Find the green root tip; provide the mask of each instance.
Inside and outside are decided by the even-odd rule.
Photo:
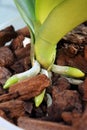
[[[76,78],[80,78],[85,76],[85,73],[78,69],[73,67],[67,66],[62,66],[53,64],[52,68],[50,69],[55,73],[56,73],[67,76]]]
[[[85,76],[84,72],[83,72],[80,70],[76,68],[70,67],[68,67],[68,69],[66,73],[68,76],[76,78],[80,78]]]
[[[45,94],[45,90],[43,90],[42,93],[34,98],[35,106],[38,107],[39,107],[43,100]]]
[[[18,78],[15,76],[13,76],[8,79],[3,87],[5,89],[9,88],[10,86],[18,82]]]

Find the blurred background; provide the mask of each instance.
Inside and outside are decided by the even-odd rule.
[[[21,26],[21,24],[25,24],[24,23],[16,7],[14,3],[14,0],[0,0],[0,30],[2,27],[3,26],[7,24],[8,26],[9,23],[13,23],[13,25],[15,21],[16,22],[19,24],[19,21]],[[20,25],[15,24],[18,26]]]

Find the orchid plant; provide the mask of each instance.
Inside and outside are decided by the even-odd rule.
[[[14,0],[15,3],[21,15],[28,27],[31,35],[31,56],[32,68],[26,72],[19,74],[14,75],[8,79],[4,86],[4,88],[7,88],[13,84],[27,77],[29,77],[39,74],[42,67],[48,71],[51,71],[59,74],[68,76],[76,78],[83,77],[84,75],[84,73],[80,70],[79,69],[68,66],[62,66],[56,65],[54,64],[56,56],[56,48],[58,43],[62,37],[78,25],[87,20],[87,0]],[[45,94],[40,94],[43,95]]]

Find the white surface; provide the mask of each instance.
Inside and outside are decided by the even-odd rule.
[[[25,25],[25,24],[20,15],[15,5],[14,0],[0,0],[0,30],[4,27],[10,25],[10,24],[14,25],[17,29],[24,25]]]
[[[3,29],[8,26],[13,25],[15,28],[15,30],[19,29],[25,26],[26,26],[26,25],[22,19],[20,18],[22,17],[18,17],[11,19],[7,22],[4,23],[0,25],[0,30]]]
[[[9,20],[13,19],[19,16],[20,16],[18,11],[14,3],[14,0],[0,0],[0,25],[2,25],[4,23],[9,22]]]
[[[16,126],[10,123],[4,119],[0,117],[0,130],[22,130],[24,129],[19,128]]]

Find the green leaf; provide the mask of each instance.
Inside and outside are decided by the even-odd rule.
[[[35,0],[14,0],[15,3],[21,15],[26,23],[32,31],[34,33],[35,33],[34,28],[34,27],[36,23],[35,10]]]
[[[55,45],[57,45],[58,41],[67,33],[73,29],[75,27],[83,22],[87,20],[87,0],[64,0],[64,1],[53,9],[50,14],[39,29],[38,32],[36,39],[35,46],[35,50],[36,58],[40,63],[42,66],[46,66],[46,69],[48,64],[48,67],[51,65],[54,58],[54,55],[53,56],[52,58],[52,54],[54,54],[54,51],[55,47],[56,49]],[[50,45],[49,52],[48,51],[48,45],[49,47]],[[53,51],[52,48],[53,44],[54,46]],[[47,56],[46,58],[46,54],[48,54]],[[51,57],[50,60],[49,59],[49,57]],[[42,50],[44,51],[39,51]],[[42,60],[45,59],[44,61]],[[47,62],[49,61],[49,63]],[[49,42],[49,45],[48,44]],[[46,45],[47,43],[47,46]]]
[[[65,0],[35,0],[35,11],[37,20],[41,22],[39,23],[43,23],[46,18],[49,14],[53,8],[54,8],[63,1]]]
[[[44,40],[48,41],[48,42],[53,44],[57,44],[58,41],[67,33],[75,27],[86,20],[87,20],[87,0],[64,0],[62,3],[55,7],[57,8],[53,9],[50,14],[45,21],[42,26],[40,30],[39,29],[38,37],[40,37]]]

